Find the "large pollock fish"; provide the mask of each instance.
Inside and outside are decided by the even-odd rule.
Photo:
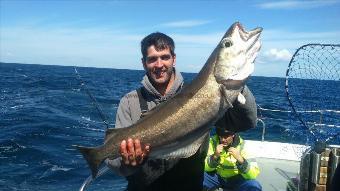
[[[150,144],[151,152],[148,154],[150,159],[186,158],[191,156],[195,153],[202,143],[210,128],[231,106],[236,99],[242,100],[242,95],[240,92],[246,80],[254,69],[254,61],[261,46],[259,37],[263,28],[256,28],[247,32],[240,23],[235,22],[228,30],[210,56],[206,63],[197,76],[191,83],[184,87],[182,91],[174,97],[149,112],[135,124],[127,128],[111,129],[107,130],[106,140],[104,144],[98,147],[90,148],[78,146],[78,148],[86,160],[92,172],[93,178],[97,175],[100,164],[107,158],[114,159],[120,157],[119,151],[121,141],[130,138],[134,139],[139,138],[141,142]]]

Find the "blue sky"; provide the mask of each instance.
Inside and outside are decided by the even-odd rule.
[[[340,43],[340,0],[304,1],[212,1],[205,0],[195,1],[135,1],[101,0],[93,1],[61,0],[57,1],[49,0],[42,1],[34,0],[0,0],[0,61],[36,64],[89,66],[96,67],[134,69],[142,69],[140,47],[140,42],[143,37],[152,32],[158,31],[168,34],[176,41],[177,67],[182,72],[198,72],[202,67],[224,33],[233,22],[240,21],[248,30],[259,26],[263,27],[262,40],[262,49],[256,61],[254,75],[261,76],[284,76],[287,66],[292,55],[298,47],[308,43]]]

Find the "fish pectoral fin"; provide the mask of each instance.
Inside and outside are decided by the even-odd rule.
[[[209,134],[207,133],[204,134],[204,135],[197,139],[193,142],[184,147],[169,152],[170,149],[164,148],[166,149],[161,149],[160,151],[152,153],[150,156],[150,158],[157,159],[172,159],[183,158],[187,158],[195,154]],[[171,147],[173,146],[169,145],[165,147]]]
[[[246,103],[246,99],[242,93],[240,92],[238,95],[237,100],[240,104],[244,105]]]
[[[239,90],[243,89],[243,88],[245,85],[248,78],[246,78],[242,80],[234,80],[230,79],[222,81],[221,80],[221,84],[223,84],[224,88],[228,90]]]
[[[229,98],[232,96],[228,95],[229,93],[228,91],[224,85],[221,85],[219,88],[220,92],[223,97],[225,101],[225,104],[229,107],[233,107],[231,100]]]
[[[242,104],[245,104],[246,101],[244,96],[243,96],[241,92],[245,85],[246,79],[242,80],[229,80],[223,81],[219,88],[220,90],[220,92],[224,99],[227,106],[229,107],[233,107],[233,104],[235,100],[234,98],[236,98],[237,101]],[[237,95],[235,93],[236,91]]]

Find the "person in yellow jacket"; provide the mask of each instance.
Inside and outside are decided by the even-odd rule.
[[[216,127],[216,135],[210,137],[209,148],[207,156],[205,160],[205,166],[204,181],[203,183],[205,190],[214,190],[217,188],[231,189],[237,191],[261,191],[262,188],[259,182],[255,180],[260,172],[259,168],[256,162],[249,159],[247,159],[246,152],[243,150],[244,142],[240,136],[235,133],[222,128]]]

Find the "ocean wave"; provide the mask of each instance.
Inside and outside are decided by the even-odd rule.
[[[23,105],[14,105],[16,106],[12,106],[9,108],[14,109],[21,108],[25,106]]]
[[[53,175],[56,175],[54,174],[60,172],[58,171],[65,172],[69,171],[75,168],[68,168],[61,166],[57,165],[53,165],[49,168],[44,172],[43,171],[42,175],[38,178],[41,179],[47,178]]]
[[[53,165],[51,169],[51,171],[68,171],[73,169],[75,168],[67,168],[62,166],[54,165]]]
[[[105,132],[105,130],[100,128],[94,128],[90,127],[90,124],[84,124],[82,125],[77,125],[69,126],[65,126],[65,129],[77,129],[75,130],[79,129],[79,130],[83,129],[96,132]]]
[[[21,150],[28,148],[27,147],[18,143],[13,140],[7,140],[9,141],[2,142],[0,148],[0,156],[4,154],[19,152],[17,151]]]

